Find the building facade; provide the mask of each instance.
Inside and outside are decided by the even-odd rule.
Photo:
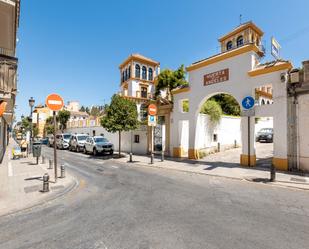
[[[11,128],[14,117],[15,100],[17,92],[17,70],[18,60],[16,57],[16,52],[17,30],[19,25],[20,5],[20,0],[0,0],[0,111],[0,160],[1,162],[8,142],[8,132]]]

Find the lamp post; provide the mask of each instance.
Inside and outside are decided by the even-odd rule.
[[[30,150],[29,148],[30,153],[32,152],[33,138],[33,128],[32,119],[33,109],[35,102],[34,98],[32,96],[29,100],[30,112]]]

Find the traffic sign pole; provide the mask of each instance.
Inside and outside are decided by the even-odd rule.
[[[54,147],[54,174],[55,182],[57,182],[57,155],[56,140],[56,130],[57,126],[56,115],[56,111],[53,111],[53,115],[54,131],[54,145],[53,143]]]
[[[56,94],[51,94],[47,96],[46,100],[46,104],[49,109],[53,111],[53,120],[54,130],[53,134],[54,138],[54,172],[55,182],[57,182],[57,155],[56,140],[57,124],[56,115],[56,111],[58,111],[62,109],[64,105],[64,101],[63,101],[62,97]]]

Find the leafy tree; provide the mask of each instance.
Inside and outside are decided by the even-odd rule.
[[[215,123],[218,123],[221,118],[222,112],[221,106],[214,100],[208,99],[203,105],[201,109],[200,113],[207,114],[210,116],[210,120]]]
[[[51,116],[47,118],[45,122],[44,131],[45,136],[47,134],[53,134],[54,132],[54,130],[53,117]]]
[[[226,94],[218,94],[209,99],[214,100],[221,106],[223,113],[223,114],[227,115],[240,116],[240,107],[238,103],[234,97],[230,95]]]
[[[58,120],[58,121],[60,124],[60,128],[63,133],[64,128],[65,129],[66,129],[66,125],[68,120],[69,120],[70,116],[70,112],[66,110],[62,110],[60,111],[59,111],[57,116]]]
[[[101,125],[109,132],[113,133],[118,132],[119,136],[119,158],[121,155],[121,131],[128,131],[136,129],[139,125],[137,108],[135,103],[118,95],[115,94],[112,98],[110,105],[106,105],[105,110],[105,115],[101,119]]]
[[[86,107],[85,110],[86,113],[90,114],[90,112],[89,107]]]
[[[37,137],[39,133],[39,128],[36,126],[34,126],[33,129],[33,137]]]
[[[96,117],[100,116],[101,112],[99,108],[100,107],[93,106],[90,111],[90,115]]]
[[[85,112],[85,107],[83,106],[82,105],[79,111],[81,112]]]
[[[26,131],[30,130],[31,126],[31,123],[29,117],[26,117],[22,119],[22,122],[21,127],[25,129],[25,131]]]
[[[171,91],[176,88],[180,86],[184,86],[188,85],[188,83],[185,78],[186,76],[184,65],[181,65],[177,70],[173,71],[169,69],[164,70],[158,75],[156,88],[155,95],[156,97],[160,96],[161,92],[161,90],[166,90],[167,95],[167,99],[171,100]]]
[[[182,111],[185,112],[189,112],[189,100],[184,100],[182,103]]]

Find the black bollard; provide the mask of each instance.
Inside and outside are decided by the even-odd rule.
[[[48,169],[53,169],[53,162],[50,158],[49,160],[49,165]]]
[[[272,164],[271,163],[270,172],[270,181],[273,182],[276,180],[276,169],[274,165]]]
[[[49,176],[46,172],[43,176],[43,188],[42,192],[49,192]]]
[[[161,162],[165,161],[164,160],[164,151],[162,149],[161,154]]]
[[[45,164],[45,157],[43,155],[42,158],[41,164]]]
[[[60,169],[61,167],[61,174],[60,178],[65,178],[65,165],[63,164],[62,163]]]
[[[132,157],[132,153],[130,153],[129,156],[129,162],[133,162]]]
[[[154,162],[154,153],[151,153],[151,162],[149,163],[153,164]]]

